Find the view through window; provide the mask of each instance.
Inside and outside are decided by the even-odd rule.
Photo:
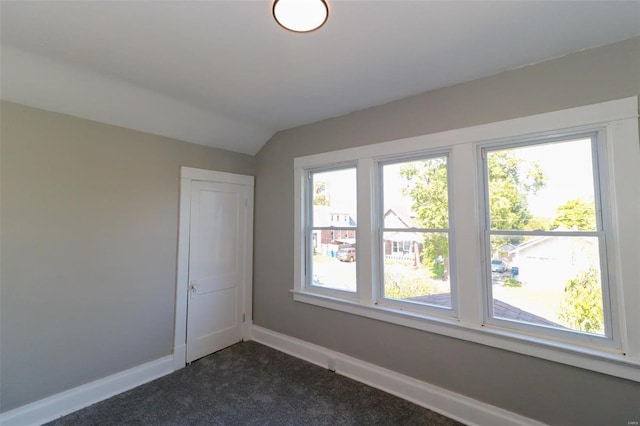
[[[388,299],[398,300],[447,308],[451,308],[451,283],[450,278],[448,177],[447,156],[429,158],[381,165],[383,209],[381,216],[383,221],[382,248],[384,279],[383,296]]]
[[[604,242],[600,221],[596,214],[599,209],[595,190],[594,159],[591,137],[557,142],[486,150],[484,157],[488,203],[488,237],[486,241],[490,259],[492,306],[493,317],[566,330],[605,335],[605,324],[600,249]]]
[[[309,184],[312,196],[310,200],[311,224],[309,231],[311,248],[309,252],[311,271],[311,285],[324,288],[352,292],[357,292],[356,271],[357,252],[356,248],[357,228],[357,214],[356,167],[310,172]]]

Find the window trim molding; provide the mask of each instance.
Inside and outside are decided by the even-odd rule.
[[[376,305],[402,311],[420,313],[424,315],[449,318],[458,318],[458,305],[457,268],[452,268],[451,265],[456,265],[455,236],[455,226],[453,218],[454,205],[453,200],[453,187],[452,183],[453,169],[451,160],[453,148],[448,148],[423,150],[416,153],[387,155],[375,159],[375,179],[377,202],[372,208],[376,210],[376,218],[375,227],[378,244],[374,249],[379,256],[374,256],[374,264],[378,277],[382,278],[375,284],[375,301]],[[392,228],[385,228],[384,223],[384,181],[383,167],[388,165],[434,158],[445,158],[447,170],[448,220],[448,228],[416,228],[416,232],[433,233],[444,233],[448,236],[449,252],[449,258],[450,296],[451,306],[447,308],[433,305],[416,303],[398,299],[384,297],[384,257],[382,246],[385,232],[396,231]]]
[[[603,287],[602,291],[605,328],[605,335],[596,335],[573,330],[563,330],[550,327],[546,332],[560,340],[573,341],[580,345],[588,345],[592,342],[599,342],[598,347],[609,347],[616,350],[622,350],[617,319],[620,315],[618,308],[611,303],[612,288],[610,284],[609,259],[607,255],[607,244],[606,237],[610,230],[609,224],[611,214],[609,206],[614,202],[602,194],[601,188],[609,187],[613,184],[607,178],[607,147],[606,130],[601,126],[596,125],[583,132],[570,131],[548,136],[545,132],[533,138],[514,138],[508,141],[475,143],[478,167],[482,172],[477,183],[482,196],[478,207],[482,221],[481,237],[483,263],[490,261],[489,240],[492,235],[522,235],[560,237],[569,237],[586,236],[598,239],[601,276]],[[589,139],[592,157],[594,192],[597,225],[594,231],[536,231],[491,229],[491,219],[489,213],[489,201],[490,197],[488,184],[487,153],[507,149],[557,143],[575,139]],[[484,324],[511,329],[515,331],[535,333],[536,326],[526,322],[520,322],[492,316],[493,290],[490,271],[485,270],[483,276],[484,304],[483,308]]]
[[[293,299],[297,301],[502,349],[640,382],[640,267],[636,256],[640,251],[640,190],[637,184],[640,179],[638,164],[640,157],[638,129],[638,96],[628,98],[437,133],[295,158],[294,163],[294,280]],[[479,145],[544,136],[551,137],[572,132],[593,131],[599,129],[606,132],[608,182],[601,182],[609,207],[609,224],[605,224],[613,241],[607,241],[609,271],[619,284],[612,286],[611,300],[619,306],[619,323],[612,324],[619,332],[621,349],[567,343],[544,336],[503,328],[495,324],[484,324],[483,317],[482,267],[480,258],[458,256],[455,263],[469,266],[463,271],[458,271],[458,286],[464,286],[465,292],[458,292],[458,318],[441,317],[434,313],[417,312],[375,304],[373,279],[378,273],[373,256],[378,246],[376,231],[377,219],[376,164],[395,155],[410,156],[451,149],[452,167],[459,168],[460,158],[466,164],[473,164],[474,180],[453,172],[451,177],[454,211],[451,218],[458,240],[462,235],[475,236],[482,228],[479,208],[478,167],[475,150]],[[359,257],[373,260],[359,263],[359,279],[368,285],[359,285],[360,300],[348,300],[308,291],[304,286],[304,272],[301,262],[304,258],[304,178],[306,169],[358,163]],[[465,242],[474,248],[465,252],[483,253],[479,237]],[[616,200],[638,200],[618,207]],[[360,205],[369,208],[368,214],[360,214]]]
[[[351,230],[356,234],[356,254],[358,255],[358,241],[359,227],[357,223],[355,227],[330,226],[328,227],[314,226],[314,213],[312,208],[310,208],[313,204],[313,182],[311,178],[311,174],[320,172],[326,172],[349,169],[353,168],[356,173],[356,193],[358,193],[357,186],[357,161],[349,161],[333,166],[304,169],[305,176],[303,192],[306,196],[302,208],[305,219],[302,225],[306,224],[302,236],[305,249],[303,256],[304,260],[303,277],[304,281],[301,286],[305,288],[307,291],[330,295],[342,295],[343,298],[357,300],[360,296],[358,270],[356,270],[356,287],[355,291],[343,290],[331,287],[325,287],[313,285],[313,275],[307,276],[306,271],[307,269],[311,270],[313,262],[313,254],[307,250],[311,248],[314,240],[310,236],[314,230],[330,230],[332,240],[335,240],[334,231]]]

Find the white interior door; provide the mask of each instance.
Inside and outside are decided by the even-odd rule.
[[[187,339],[186,361],[190,362],[238,342],[243,338],[243,302],[246,278],[246,260],[249,256],[247,242],[247,232],[248,188],[242,185],[211,182],[191,181],[191,192],[188,275]]]

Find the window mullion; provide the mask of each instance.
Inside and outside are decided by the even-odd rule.
[[[358,190],[357,201],[358,228],[357,249],[358,253],[357,272],[358,292],[361,304],[368,305],[372,305],[375,303],[374,286],[377,281],[375,269],[377,264],[375,258],[377,251],[377,236],[375,220],[375,197],[374,193],[377,189],[374,170],[374,160],[370,158],[367,158],[358,160],[357,173],[357,186]]]
[[[451,194],[455,208],[451,213],[450,227],[453,235],[456,265],[450,268],[457,272],[458,310],[458,315],[462,323],[474,326],[481,326],[483,319],[483,301],[480,273],[483,269],[480,262],[481,258],[480,236],[479,226],[476,189],[475,181],[472,177],[476,166],[474,153],[472,144],[454,146],[450,168],[452,189]]]

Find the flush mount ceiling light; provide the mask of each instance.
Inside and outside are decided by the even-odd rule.
[[[274,0],[272,12],[277,23],[285,29],[295,32],[304,33],[313,31],[321,27],[327,21],[328,15],[328,7],[325,0]]]

